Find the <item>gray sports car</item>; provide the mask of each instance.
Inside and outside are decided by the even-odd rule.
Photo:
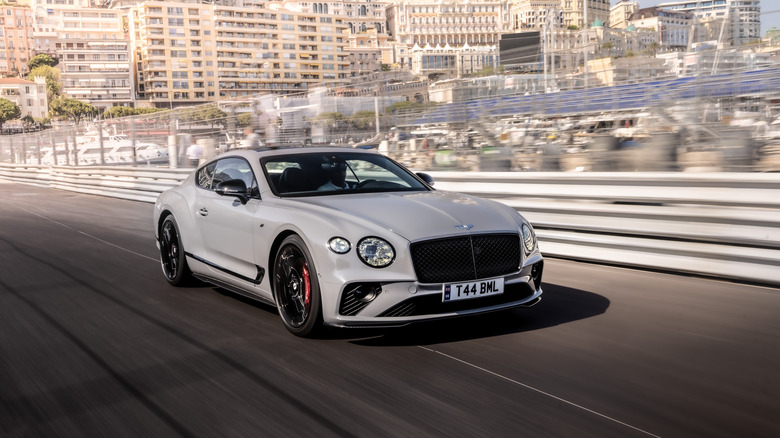
[[[536,304],[540,299],[543,262],[532,226],[515,210],[497,202],[434,189],[430,175],[413,172],[378,152],[344,148],[283,148],[277,149],[232,151],[203,164],[179,186],[161,193],[155,205],[153,223],[165,278],[173,285],[186,285],[196,278],[276,306],[287,330],[299,336],[313,336],[322,326],[351,327],[391,327],[421,321],[467,315]]]

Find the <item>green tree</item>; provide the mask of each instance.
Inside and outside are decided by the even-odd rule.
[[[425,103],[413,101],[403,101],[401,102],[397,102],[392,105],[385,108],[385,114],[406,114],[420,112],[424,110],[438,106],[438,103],[432,102]]]
[[[188,122],[197,122],[208,123],[212,128],[216,125],[221,125],[223,128],[227,126],[227,120],[228,114],[214,105],[209,105],[207,106],[200,106],[178,114],[181,121]]]
[[[108,109],[103,112],[103,118],[115,118],[148,114],[163,111],[163,109],[157,108],[143,107],[137,108],[122,106],[115,106]]]
[[[77,126],[87,117],[97,113],[98,109],[89,104],[76,99],[64,97],[60,97],[53,100],[50,105],[50,110],[52,114],[58,117],[62,117],[72,121]]]
[[[33,117],[29,114],[21,118],[22,124],[23,122],[23,129],[26,133],[26,131],[35,129],[37,127],[37,123]]]
[[[135,115],[139,115],[148,114],[164,111],[165,110],[161,108],[149,107],[138,107],[134,109],[135,111]]]
[[[651,42],[643,52],[644,55],[655,57],[657,52],[660,48],[662,46],[656,42]]]
[[[114,118],[136,115],[135,108],[128,107],[124,106],[115,106],[108,109],[103,112],[103,117],[107,119]]]
[[[47,65],[42,65],[31,70],[27,77],[28,80],[33,81],[37,77],[41,77],[45,78],[46,82],[47,98],[50,103],[60,95],[61,89],[61,80],[60,71],[57,69]]]
[[[43,66],[55,67],[59,62],[58,58],[54,58],[47,54],[42,53],[35,56],[28,61],[28,69],[31,71],[38,67]]]
[[[337,125],[341,121],[345,120],[345,116],[338,112],[324,112],[326,113],[321,113],[315,116],[311,121],[313,124],[321,126],[328,126],[333,127]]]
[[[360,111],[353,114],[349,117],[349,122],[354,126],[359,129],[364,129],[371,126],[375,122],[376,116],[376,112],[368,110]]]
[[[236,118],[236,122],[237,126],[242,127],[246,127],[251,125],[254,117],[254,114],[250,113],[239,113]]]
[[[43,128],[43,127],[47,127],[50,125],[51,121],[48,117],[45,117],[41,118],[34,118],[35,123],[40,127]]]
[[[21,112],[19,108],[16,104],[9,100],[4,98],[0,98],[0,132],[2,132],[2,127],[5,122],[11,120],[19,118]]]
[[[608,57],[611,57],[611,53],[613,48],[615,48],[615,44],[613,42],[609,41],[605,42],[604,42],[601,47],[602,50],[607,50],[607,53]]]

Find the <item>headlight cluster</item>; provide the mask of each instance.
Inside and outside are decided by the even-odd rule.
[[[536,245],[536,238],[534,233],[530,226],[523,224],[522,227],[522,232],[523,244],[526,254],[530,254],[534,249]]]
[[[395,256],[393,247],[385,240],[375,237],[365,237],[357,244],[357,251],[360,258],[363,262],[370,266],[380,268],[390,265],[393,261]]]
[[[372,267],[381,268],[388,266],[394,261],[395,255],[393,247],[389,242],[377,237],[366,237],[359,241],[357,247],[357,253],[362,262]],[[328,242],[328,246],[330,250],[338,254],[345,254],[349,252],[351,248],[351,244],[347,239],[340,237],[333,237]]]

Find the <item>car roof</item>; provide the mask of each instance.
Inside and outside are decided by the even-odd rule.
[[[363,153],[379,153],[371,150],[357,149],[346,146],[345,147],[331,146],[323,147],[319,146],[311,147],[267,147],[244,149],[234,149],[218,156],[218,158],[222,158],[230,156],[240,156],[249,159],[254,159],[274,156],[296,154],[323,153],[342,153],[346,152]]]

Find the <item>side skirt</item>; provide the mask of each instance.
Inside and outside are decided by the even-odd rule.
[[[186,252],[185,255],[197,261],[207,265],[210,267],[242,280],[257,285],[261,283],[264,277],[265,273],[265,269],[259,266],[255,265],[257,272],[257,276],[253,279],[240,274],[234,272],[211,262],[188,252]]]
[[[193,273],[193,276],[202,281],[208,283],[253,300],[258,301],[271,306],[276,307],[276,303],[272,300],[262,296],[237,287],[212,277]]]

